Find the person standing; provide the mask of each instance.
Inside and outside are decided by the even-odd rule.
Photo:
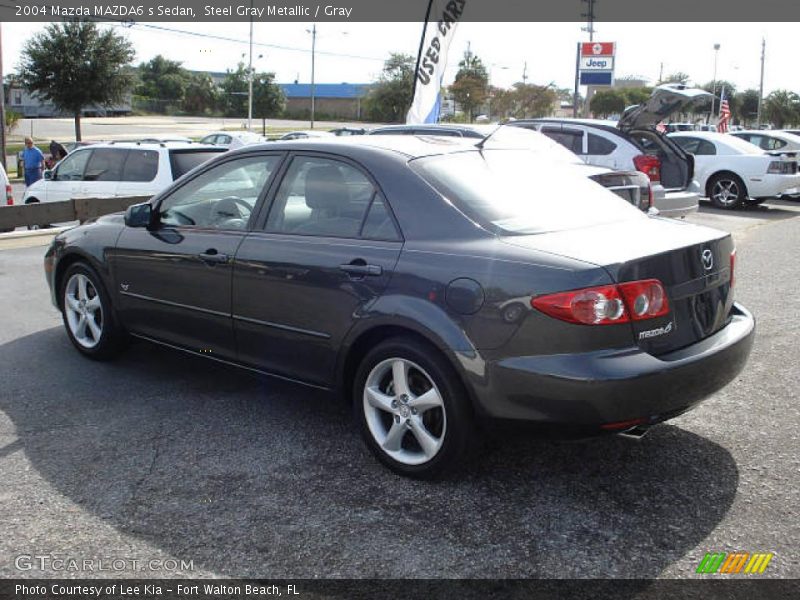
[[[32,138],[26,136],[25,141],[25,148],[22,152],[22,156],[24,167],[24,177],[26,187],[41,179],[44,165],[44,154],[34,144]]]

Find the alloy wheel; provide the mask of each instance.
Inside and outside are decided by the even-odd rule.
[[[376,443],[391,458],[405,465],[420,465],[433,459],[441,449],[445,439],[447,423],[445,407],[441,393],[430,376],[418,364],[403,358],[389,358],[377,364],[368,375],[363,393],[363,408],[368,430]]]
[[[729,179],[720,179],[715,182],[712,191],[712,199],[724,206],[729,206],[736,203],[740,195],[740,189],[738,184],[736,181]]]
[[[83,348],[92,349],[99,343],[103,329],[103,309],[101,299],[97,290],[90,278],[81,273],[76,273],[70,277],[65,288],[64,301],[64,309],[68,326],[73,337]]]

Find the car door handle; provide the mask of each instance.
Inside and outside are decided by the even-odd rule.
[[[382,275],[382,267],[379,265],[373,265],[355,261],[352,263],[339,265],[339,269],[349,275],[358,277],[371,276],[378,276]]]
[[[229,259],[229,255],[219,253],[215,250],[210,250],[205,252],[198,255],[199,258],[204,262],[210,264],[216,264],[227,263]]]

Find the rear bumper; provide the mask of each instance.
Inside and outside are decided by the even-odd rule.
[[[746,184],[748,191],[748,195],[752,198],[764,198],[777,197],[783,194],[787,191],[800,185],[800,175],[786,175],[768,174],[762,176],[749,178]]]
[[[699,195],[695,192],[684,190],[677,190],[673,191],[666,191],[662,197],[655,196],[654,204],[659,212],[660,216],[676,218],[683,217],[698,210],[699,202]]]
[[[598,428],[606,424],[641,419],[644,425],[662,421],[688,409],[724,386],[737,376],[744,366],[751,350],[755,331],[755,319],[744,307],[734,304],[731,321],[726,327],[707,339],[672,353],[656,357],[636,347],[579,354],[513,357],[487,363],[482,385],[476,381],[474,387],[480,411],[491,418],[573,427]]]

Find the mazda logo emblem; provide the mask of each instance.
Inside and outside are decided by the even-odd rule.
[[[704,249],[701,254],[701,259],[703,267],[707,271],[712,269],[714,264],[713,252],[709,249]]]

